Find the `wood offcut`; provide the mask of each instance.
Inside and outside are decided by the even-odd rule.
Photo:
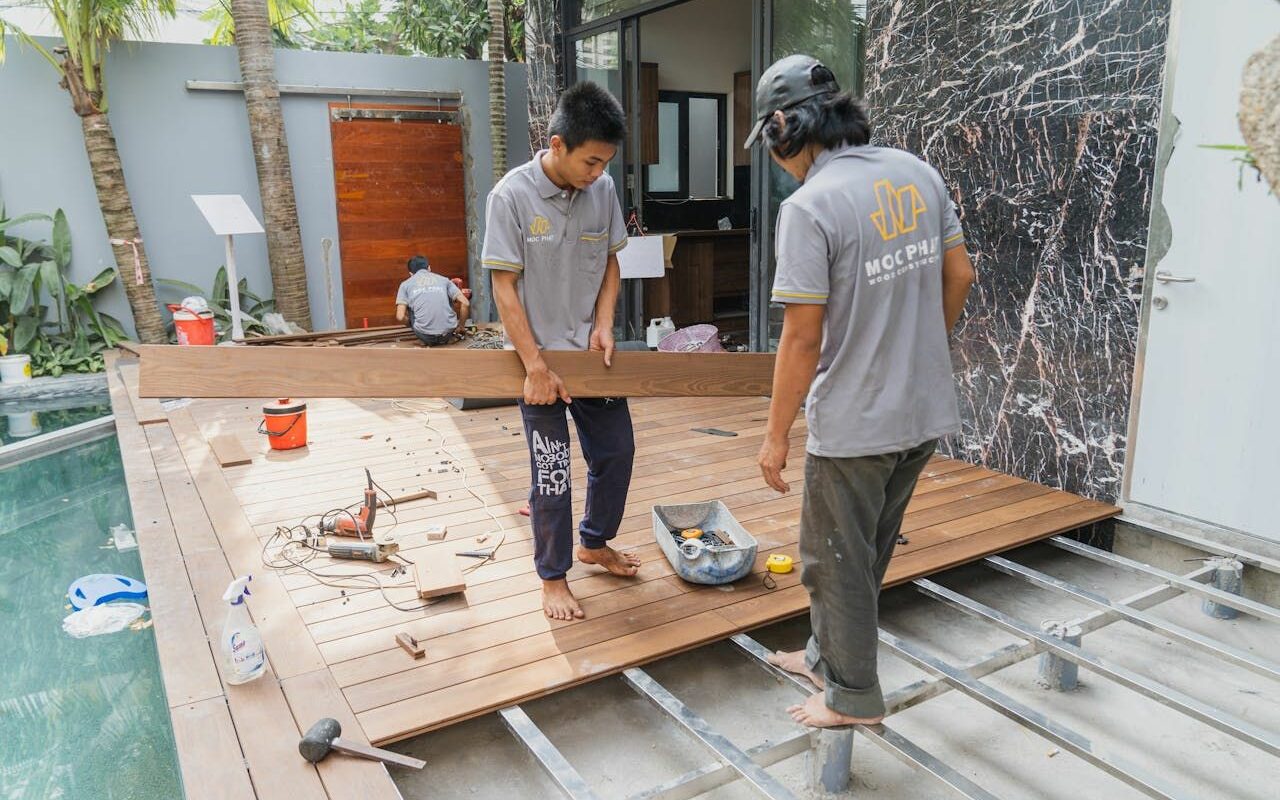
[[[515,352],[499,350],[439,349],[317,348],[300,360],[297,349],[280,346],[244,347],[178,347],[153,345],[142,346],[141,395],[147,397],[181,395],[205,398],[284,397],[448,397],[471,398],[516,397],[522,395],[526,371]],[[771,392],[774,354],[615,352],[612,367],[606,367],[599,352],[546,351],[542,354],[550,369],[560,376],[572,397],[708,397],[763,396]],[[200,381],[190,381],[190,375],[200,375]]]
[[[252,463],[252,457],[243,447],[235,436],[228,434],[222,434],[211,437],[208,441],[218,461],[221,468],[244,465]]]

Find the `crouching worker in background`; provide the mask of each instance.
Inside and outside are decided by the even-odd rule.
[[[462,335],[470,312],[470,303],[466,296],[450,279],[432,272],[425,256],[416,255],[406,263],[410,276],[400,284],[396,299],[396,320],[409,325],[425,346],[447,345]]]

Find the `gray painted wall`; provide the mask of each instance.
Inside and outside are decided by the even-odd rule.
[[[187,91],[186,80],[238,81],[237,51],[228,47],[148,43],[116,46],[107,60],[110,116],[154,277],[182,279],[207,288],[224,257],[222,241],[209,230],[189,194],[239,193],[262,218],[243,97],[237,93]],[[11,214],[64,208],[72,229],[74,259],[70,278],[84,283],[113,262],[85,154],[79,122],[51,67],[36,53],[9,38],[7,59],[0,70],[0,194]],[[487,62],[284,50],[276,52],[279,83],[388,89],[461,91],[469,123],[467,145],[472,167],[468,211],[473,220],[471,286],[481,288],[478,261],[484,199],[493,182],[489,140]],[[281,99],[292,163],[314,324],[324,330],[331,316],[342,327],[341,273],[327,105],[346,97],[288,95]],[[264,236],[243,236],[236,241],[238,272],[259,295],[271,293]],[[507,68],[507,111],[510,131],[527,131],[527,92],[523,65],[509,64]],[[132,327],[123,289],[117,284],[100,295],[99,307]],[[333,307],[328,302],[321,244],[323,237],[332,238]],[[17,231],[20,235],[47,237],[48,227],[30,223]],[[415,103],[407,99],[352,96],[354,101]],[[513,166],[528,156],[513,147],[509,160]],[[130,265],[120,264],[122,277],[130,278]],[[518,146],[524,133],[507,137]]]

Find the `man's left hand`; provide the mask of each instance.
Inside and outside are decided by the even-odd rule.
[[[589,351],[603,351],[605,367],[610,367],[613,354],[615,350],[615,341],[611,326],[607,328],[602,327],[594,329],[591,334],[589,342]]]
[[[789,484],[782,478],[782,472],[786,467],[790,441],[786,438],[776,439],[767,437],[759,452],[758,459],[758,465],[765,481],[770,487],[779,492],[786,493],[790,490]]]

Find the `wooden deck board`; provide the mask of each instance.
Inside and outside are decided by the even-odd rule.
[[[542,616],[529,521],[515,512],[527,501],[528,455],[518,413],[513,407],[462,412],[428,400],[426,417],[384,400],[309,400],[310,447],[285,453],[269,452],[255,433],[261,401],[200,400],[168,417],[230,564],[251,559],[277,526],[359,500],[365,466],[392,495],[429,487],[440,496],[397,509],[394,533],[409,560],[452,557],[453,551],[493,545],[499,538],[490,511],[507,530],[494,560],[469,573],[465,597],[442,598],[413,613],[395,610],[372,585],[331,586],[300,572],[273,575],[276,587],[265,607],[289,620],[286,640],[305,645],[306,659],[281,680],[300,729],[326,702],[375,742],[400,740],[806,611],[808,598],[795,571],[765,589],[762,562],[771,551],[796,556],[803,473],[803,424],[795,430],[788,496],[763,487],[754,459],[763,437],[767,400],[755,398],[632,401],[637,447],[636,469],[617,543],[641,555],[645,563],[636,579],[617,578],[577,563],[568,576],[588,615],[584,620],[552,623]],[[1111,516],[1119,509],[954,460],[937,458],[927,466],[903,522],[909,542],[898,547],[886,582],[896,584]],[[680,582],[653,542],[650,515],[654,503],[692,502],[721,498],[761,543],[757,569],[729,592]],[[331,576],[382,574],[392,600],[413,605],[412,574],[391,577],[393,566],[317,558],[311,565]],[[251,452],[265,453],[250,464],[221,469],[200,433],[232,437]],[[394,643],[399,632],[409,632],[425,645],[426,657],[417,661]],[[575,510],[582,510],[585,467],[575,454]],[[443,459],[455,460],[468,469],[470,490],[459,473],[432,471]],[[436,522],[449,525],[447,540],[428,543],[425,529]],[[739,433],[731,438],[700,435],[688,429],[710,425]],[[379,525],[391,526],[391,515],[379,513]]]

